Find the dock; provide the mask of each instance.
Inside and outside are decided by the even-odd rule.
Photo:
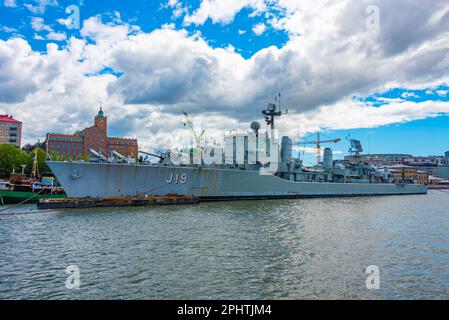
[[[136,197],[101,198],[75,198],[53,199],[40,199],[37,204],[39,209],[51,209],[74,208],[112,207],[146,206],[155,205],[171,205],[192,204],[196,204],[200,203],[200,198],[191,196],[165,195],[167,196]]]
[[[429,185],[428,188],[430,190],[447,190],[449,189],[449,185]]]

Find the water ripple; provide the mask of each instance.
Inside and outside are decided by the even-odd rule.
[[[35,213],[35,206],[14,208],[15,214],[1,214],[0,219],[0,299],[209,299],[213,298],[268,299],[415,299],[449,298],[449,245],[447,241],[449,221],[449,196],[439,192],[431,192],[428,196],[235,202],[229,203],[206,203],[196,206],[189,206],[72,210]],[[365,268],[370,265],[378,265],[381,272],[381,290],[367,290]],[[65,267],[76,264],[80,270],[80,290],[70,290],[65,287],[66,275]]]

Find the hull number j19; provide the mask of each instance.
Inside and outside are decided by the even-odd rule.
[[[185,173],[181,174],[176,174],[172,173],[168,179],[166,180],[167,184],[173,184],[171,183],[178,184],[183,184],[187,183],[188,177],[189,176]]]

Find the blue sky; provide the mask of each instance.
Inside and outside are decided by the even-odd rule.
[[[442,155],[449,150],[449,117],[443,114],[432,117],[426,119],[393,124],[371,128],[366,128],[343,130],[331,130],[325,131],[321,138],[325,140],[339,138],[343,140],[337,144],[333,143],[322,145],[343,152],[333,155],[337,159],[341,159],[343,156],[348,154],[349,144],[349,139],[359,139],[362,143],[364,149],[364,153],[387,153],[410,154],[418,156],[437,155]],[[407,94],[407,100],[419,102],[433,100],[448,101],[448,95],[444,92],[448,90],[448,86],[442,86],[431,92],[427,90],[415,90],[393,89],[381,94],[376,94],[359,100],[372,102],[376,107],[386,103],[378,100],[379,98],[398,99]],[[314,155],[301,153],[306,164],[313,165],[316,161]],[[314,133],[306,139],[314,140]],[[438,90],[440,94],[436,93]]]
[[[52,1],[45,8],[45,12],[39,12],[33,13],[23,5],[30,4],[37,6],[39,1],[26,1],[15,0],[16,7],[10,8],[2,7],[0,13],[0,22],[3,27],[13,28],[28,40],[35,50],[44,51],[47,41],[35,40],[33,36],[37,33],[31,27],[31,17],[42,17],[45,23],[49,25],[57,32],[64,32],[69,36],[79,36],[79,30],[69,30],[55,21],[70,15],[64,12],[68,6],[75,4],[80,8],[81,19],[94,16],[101,15],[104,22],[114,21],[116,11],[122,20],[139,26],[144,31],[149,32],[160,27],[165,24],[172,23],[178,28],[184,28],[191,33],[200,32],[213,47],[226,47],[230,45],[234,46],[238,52],[247,58],[259,50],[272,45],[281,47],[287,42],[288,36],[286,32],[269,28],[260,36],[256,36],[252,31],[255,22],[266,22],[266,18],[260,16],[249,20],[248,15],[252,14],[250,9],[246,8],[236,14],[232,24],[213,23],[210,19],[203,25],[197,26],[193,25],[187,26],[183,24],[183,20],[173,16],[173,9],[168,5],[168,1],[148,1],[144,0],[118,1],[102,0],[88,1],[58,0],[55,5],[51,5]],[[188,3],[188,7],[194,10],[199,6],[200,0],[195,0]],[[13,33],[0,29],[0,35],[2,39],[8,38]]]
[[[449,150],[449,116],[443,114],[425,119],[370,128],[365,128],[349,130],[342,130],[332,131],[328,133],[345,139],[349,134],[351,138],[360,139],[363,143],[364,151],[368,153],[399,153],[416,155],[420,156],[433,155],[440,155]],[[393,89],[381,94],[376,94],[360,100],[372,102],[376,106],[385,104],[385,102],[379,101],[379,98],[398,99],[404,99],[417,102],[429,101],[449,101],[448,90],[448,86],[440,86],[433,90],[415,90]],[[343,145],[342,151],[347,151],[344,147],[348,142],[344,141],[339,145]]]
[[[27,87],[12,75],[4,81],[5,92],[0,91],[0,113],[13,112],[33,124],[34,131],[26,133],[27,140],[42,138],[46,131],[70,131],[75,127],[88,125],[101,98],[110,110],[111,134],[136,136],[150,145],[179,142],[181,138],[173,133],[179,124],[178,120],[165,120],[166,127],[150,121],[157,119],[177,119],[181,110],[187,108],[198,123],[209,125],[208,132],[217,132],[238,121],[249,122],[254,115],[254,108],[262,108],[279,90],[292,113],[283,125],[290,135],[300,120],[303,135],[321,128],[325,136],[345,138],[348,134],[361,140],[367,152],[378,153],[442,154],[449,149],[448,113],[449,87],[447,79],[449,60],[447,39],[449,10],[444,1],[436,1],[424,9],[416,2],[399,1],[405,14],[396,17],[397,11],[390,2],[379,0],[374,2],[380,9],[380,26],[376,33],[363,29],[366,20],[364,3],[335,7],[315,5],[324,1],[305,1],[301,4],[280,0],[243,0],[232,3],[221,0],[169,1],[126,1],[0,0],[0,38],[6,53],[26,44],[11,39],[23,39],[35,55],[28,53],[24,56],[34,68],[30,75],[33,83]],[[48,43],[68,58],[76,53],[71,37],[83,41],[82,56],[69,67],[50,55]],[[48,128],[41,126],[42,121],[28,116],[26,112],[42,109],[47,100],[58,105],[54,120],[47,121]],[[65,11],[69,5],[77,5],[80,11],[80,29],[69,29],[62,21],[71,15]],[[14,70],[20,62],[0,52],[0,62]],[[347,140],[332,147],[347,154]],[[168,52],[168,59],[161,62],[161,54],[152,54],[159,49]],[[68,121],[67,109],[72,116],[73,128],[60,125]],[[173,38],[172,42],[164,40],[160,33]],[[343,114],[355,115],[350,122]],[[143,58],[134,60],[141,49]],[[75,86],[70,79],[81,78]],[[195,65],[203,59],[208,65]],[[61,88],[60,92],[52,93],[54,88]],[[409,26],[417,26],[412,34]],[[82,92],[87,86],[92,92]],[[14,87],[19,93],[13,97]],[[134,66],[143,63],[143,68]]]

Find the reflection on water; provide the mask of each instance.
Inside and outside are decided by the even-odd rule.
[[[428,196],[293,200],[205,203],[193,206],[174,206],[104,209],[66,210],[35,213],[35,206],[14,208],[15,212],[28,214],[0,214],[0,298],[79,299],[188,299],[218,298],[259,299],[394,299],[449,298],[449,194],[432,190]],[[76,264],[80,269],[80,290],[68,290],[65,286],[66,276],[65,267]],[[376,264],[380,269],[380,290],[367,290],[365,268]]]

